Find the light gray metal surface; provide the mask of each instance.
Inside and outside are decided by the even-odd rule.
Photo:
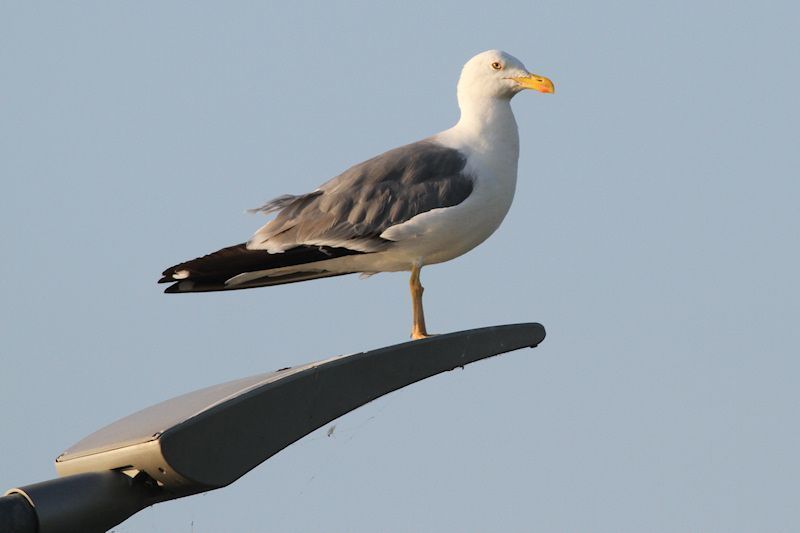
[[[66,450],[57,460],[63,462],[80,457],[146,442],[156,439],[167,429],[198,415],[217,404],[241,394],[253,388],[270,382],[280,377],[286,377],[289,372],[296,372],[320,363],[315,362],[285,370],[265,373],[212,386],[185,394],[156,404],[119,420],[86,437]]]

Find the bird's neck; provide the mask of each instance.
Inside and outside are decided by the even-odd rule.
[[[459,94],[459,106],[461,110],[461,118],[454,128],[461,135],[471,139],[478,145],[486,144],[485,148],[505,147],[510,151],[509,156],[518,157],[519,149],[519,140],[517,124],[508,99],[488,98],[483,99],[469,98],[463,98]]]

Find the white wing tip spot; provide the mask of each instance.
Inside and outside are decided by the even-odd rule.
[[[178,280],[180,280],[185,279],[189,277],[190,273],[188,270],[185,269],[174,272],[172,275],[173,279]]]

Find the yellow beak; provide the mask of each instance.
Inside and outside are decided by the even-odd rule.
[[[511,79],[517,82],[522,87],[526,89],[533,89],[543,93],[554,93],[554,86],[551,80],[545,77],[529,73],[527,76],[513,77]]]

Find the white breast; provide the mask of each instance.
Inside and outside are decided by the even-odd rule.
[[[436,141],[467,154],[467,163],[464,172],[476,179],[474,190],[466,200],[457,206],[433,210],[417,216],[404,223],[388,228],[380,237],[397,242],[390,253],[398,259],[428,264],[443,262],[462,255],[488,238],[499,226],[511,206],[516,186],[519,146],[517,128],[510,106],[506,105],[499,109],[481,124],[459,122],[456,126],[434,137]]]

